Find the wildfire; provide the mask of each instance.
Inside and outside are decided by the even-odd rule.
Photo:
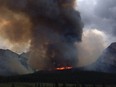
[[[68,70],[73,68],[69,66],[64,66],[66,67],[59,67],[55,69],[57,70]]]

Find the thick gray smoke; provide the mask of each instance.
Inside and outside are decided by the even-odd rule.
[[[74,61],[78,61],[75,59],[77,58],[76,49],[74,45],[75,42],[80,41],[81,41],[82,33],[82,25],[80,16],[79,12],[74,9],[74,6],[75,0],[17,0],[0,0],[0,12],[3,12],[0,16],[0,20],[2,28],[0,30],[0,34],[5,38],[7,38],[10,43],[21,46],[20,45],[20,43],[23,47],[28,41],[31,44],[29,54],[30,52],[30,58],[29,62],[34,68],[39,69],[45,69],[51,67],[57,67],[69,65],[71,66],[75,66],[75,65]]]

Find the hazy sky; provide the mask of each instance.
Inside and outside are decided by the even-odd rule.
[[[78,0],[78,8],[81,14],[83,22],[84,22],[84,25],[86,29],[96,29],[102,31],[100,32],[104,32],[108,39],[107,38],[107,43],[110,44],[112,42],[116,41],[115,37],[116,35],[116,14],[115,16],[116,12],[116,0]]]

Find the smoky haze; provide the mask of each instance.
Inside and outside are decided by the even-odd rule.
[[[79,42],[81,41],[83,24],[82,24],[79,12],[74,9],[75,0],[27,0],[0,0],[0,13],[1,11],[0,18],[0,24],[1,22],[0,29],[0,33],[4,38],[8,39],[9,43],[10,43],[14,44],[14,48],[15,50],[15,46],[26,46],[24,45],[30,42],[30,46],[29,53],[30,54],[29,63],[33,68],[38,69],[46,69],[50,67],[52,68],[56,67],[65,66],[75,66],[75,63],[77,63],[77,49],[76,49],[74,44],[75,42]]]

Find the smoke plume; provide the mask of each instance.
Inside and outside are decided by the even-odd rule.
[[[90,30],[92,29],[87,29],[83,32],[83,36],[82,41],[81,43],[76,43],[76,44],[78,51],[78,60],[79,62],[77,64],[78,67],[80,67],[88,65],[96,61],[100,56],[103,52],[103,51],[106,47],[107,46],[106,41],[106,36],[104,32],[103,34],[103,32],[96,29],[94,29]]]
[[[63,65],[64,66],[68,65],[75,66],[75,62],[73,61],[78,61],[77,58],[76,49],[74,45],[75,42],[81,41],[82,33],[82,29],[83,25],[82,25],[80,16],[79,12],[74,9],[75,0],[17,0],[0,0],[0,34],[5,38],[11,43],[14,44],[14,48],[25,46],[25,44],[30,44],[30,47],[29,52],[30,56],[29,63],[34,67],[32,68],[41,69],[45,69],[49,67],[59,67]]]

